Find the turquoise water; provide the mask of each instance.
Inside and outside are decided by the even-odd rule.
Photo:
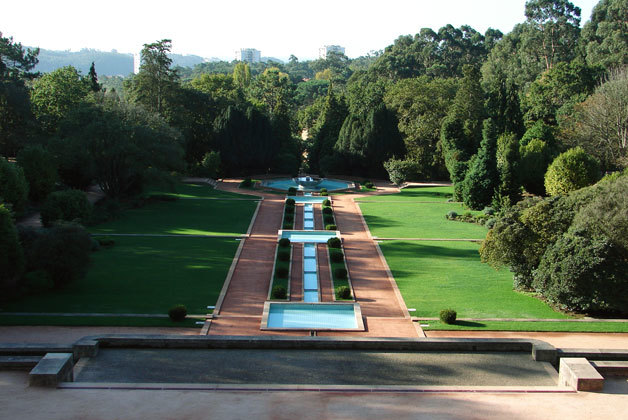
[[[321,243],[326,243],[329,238],[337,236],[336,232],[332,231],[303,231],[285,230],[287,231],[282,231],[281,238],[288,238],[291,242],[302,243],[306,242]]]
[[[300,204],[309,203],[318,204],[323,203],[326,199],[330,199],[329,198],[328,196],[309,196],[303,195],[305,196],[287,196],[287,198],[291,198],[291,199],[295,200],[295,203]]]
[[[353,187],[353,183],[347,181],[327,179],[323,179],[320,184],[315,186],[306,188],[307,187],[300,186],[290,178],[278,178],[276,179],[271,179],[262,181],[262,185],[271,188],[283,190],[287,190],[290,188],[296,188],[301,191],[320,191],[321,188],[325,188],[329,191],[334,191],[348,189]]]
[[[301,329],[305,328],[320,329],[353,329],[358,328],[353,305],[335,304],[302,304],[294,303],[288,304],[276,303],[274,302],[270,304],[267,327],[272,328],[297,328]]]

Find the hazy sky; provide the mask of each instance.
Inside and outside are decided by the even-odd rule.
[[[316,58],[320,45],[337,44],[345,47],[347,56],[357,57],[390,45],[401,34],[416,34],[421,27],[430,27],[436,30],[448,23],[457,27],[466,23],[482,33],[490,26],[507,34],[516,23],[524,21],[524,7],[526,0],[317,0],[307,2],[295,0],[197,0],[150,0],[114,0],[94,2],[83,0],[32,0],[25,3],[14,1],[3,4],[0,16],[0,31],[25,45],[58,50],[89,48],[107,51],[115,49],[121,52],[138,52],[143,44],[166,38],[173,39],[173,52],[233,60],[236,48],[249,47],[261,50],[262,55],[286,59],[293,53],[302,60]],[[572,0],[582,11],[582,24],[589,20],[592,8],[599,0]]]

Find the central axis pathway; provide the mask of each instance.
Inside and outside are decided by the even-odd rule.
[[[249,238],[245,239],[222,304],[215,312],[208,331],[208,335],[309,335],[308,331],[260,331],[264,302],[266,301],[271,277],[278,230],[280,229],[283,211],[284,195],[254,191],[254,195],[264,196],[251,230]],[[365,322],[366,332],[319,332],[318,336],[418,337],[419,333],[411,321],[404,303],[397,291],[394,281],[389,275],[374,243],[370,238],[364,226],[359,208],[353,201],[350,195],[333,197],[336,221],[343,238],[348,268],[357,300],[360,304]],[[238,182],[219,182],[218,189],[242,193],[238,188]]]

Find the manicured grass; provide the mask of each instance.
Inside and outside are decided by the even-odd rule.
[[[427,324],[430,327],[422,327],[425,331],[434,330],[468,330],[491,331],[515,331],[580,332],[619,333],[628,333],[628,322],[549,322],[545,321],[525,322],[477,321],[472,322],[468,321],[456,321],[456,323],[451,325],[445,324],[439,321],[420,321],[423,325]]]
[[[116,244],[110,248],[104,248],[92,254],[92,265],[85,279],[60,290],[51,290],[40,294],[25,296],[16,301],[1,305],[4,312],[104,313],[166,314],[169,308],[176,304],[186,305],[189,314],[204,314],[208,312],[206,306],[215,304],[239,242],[233,239],[217,238],[159,237],[115,237]],[[148,320],[137,318],[124,318],[113,324],[99,318],[88,318],[85,325],[127,325],[145,325],[148,321],[156,325],[173,325],[169,318]],[[42,317],[39,324],[50,324],[56,320]],[[59,325],[68,325],[69,320],[61,320]]]
[[[453,196],[453,187],[447,186],[441,187],[414,187],[401,189],[401,193],[380,195],[361,198],[357,201],[374,202],[401,201],[424,202],[447,202],[447,200]]]
[[[438,317],[440,310],[447,308],[456,310],[459,318],[567,318],[563,314],[553,311],[548,305],[536,298],[512,290],[512,273],[505,269],[498,271],[481,262],[478,253],[479,245],[471,242],[421,241],[385,241],[380,245],[407,306],[418,310],[412,314],[418,317]]]
[[[486,235],[487,229],[482,226],[470,223],[446,220],[445,216],[450,211],[455,211],[459,214],[467,212],[460,203],[418,203],[380,202],[378,203],[360,203],[359,205],[366,221],[373,236],[385,238],[423,238],[446,239],[483,239]],[[476,214],[481,212],[470,212]]]
[[[245,234],[257,205],[257,201],[232,201],[181,199],[173,202],[152,202],[143,207],[126,211],[116,220],[99,225],[93,226],[88,229],[93,233],[105,234],[114,233],[161,234],[230,235]]]
[[[201,328],[203,325],[197,325],[195,321],[203,321],[200,319],[187,318],[181,322],[174,322],[167,318],[141,318],[119,317],[94,317],[40,316],[19,316],[3,315],[0,312],[0,325],[13,326],[34,326],[43,325],[66,326],[117,326],[140,327],[162,327],[185,328]]]
[[[215,189],[209,185],[204,184],[177,183],[174,187],[174,192],[164,188],[150,188],[146,191],[145,195],[149,196],[154,195],[164,195],[187,199],[194,198],[233,198],[257,200],[260,198],[258,197],[250,195],[240,194]]]

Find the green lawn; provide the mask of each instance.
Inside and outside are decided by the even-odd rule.
[[[427,331],[432,330],[464,330],[493,331],[516,331],[581,332],[612,333],[628,333],[628,322],[549,322],[545,321],[525,322],[508,322],[494,321],[478,322],[458,321],[454,324],[450,325],[437,321],[421,321],[421,325],[430,325],[422,328]]]
[[[438,317],[440,310],[447,308],[456,310],[459,318],[567,318],[562,314],[554,311],[543,302],[533,297],[512,290],[512,274],[507,270],[496,271],[488,265],[481,263],[478,253],[479,244],[469,242],[427,241],[386,241],[380,245],[407,306],[417,310],[413,315],[419,317]]]
[[[167,314],[168,309],[175,304],[185,304],[189,314],[205,314],[207,305],[215,305],[239,242],[233,239],[214,238],[158,237],[115,237],[116,244],[112,248],[102,249],[92,254],[92,265],[85,279],[58,291],[54,290],[39,294],[27,296],[2,306],[2,312],[122,313]],[[115,324],[94,318],[90,325],[99,325],[102,321],[107,325],[145,325],[148,320],[128,318],[120,319]],[[170,319],[166,318],[161,320],[153,319],[150,325],[171,325]],[[46,318],[42,317],[39,324],[47,324]]]
[[[453,187],[445,186],[443,187],[415,187],[402,189],[400,193],[371,196],[359,199],[358,201],[373,202],[401,201],[424,202],[446,202],[453,194]]]
[[[145,195],[163,195],[172,196],[180,198],[235,198],[244,199],[259,200],[259,197],[250,195],[240,194],[215,189],[209,185],[203,184],[177,183],[174,187],[174,191],[162,188],[149,188]]]
[[[486,235],[487,229],[482,226],[470,223],[446,220],[445,216],[450,211],[455,211],[460,214],[467,212],[460,203],[442,203],[438,202],[428,203],[414,203],[384,202],[372,203],[359,203],[359,205],[373,237],[374,236],[385,238],[423,238],[446,239],[483,239]],[[475,214],[480,212],[471,212]]]
[[[173,202],[152,202],[140,208],[128,210],[119,218],[113,221],[90,227],[90,232],[99,234],[120,233],[159,234],[233,235],[246,233],[257,204],[254,200],[242,201],[191,199],[181,199]]]

